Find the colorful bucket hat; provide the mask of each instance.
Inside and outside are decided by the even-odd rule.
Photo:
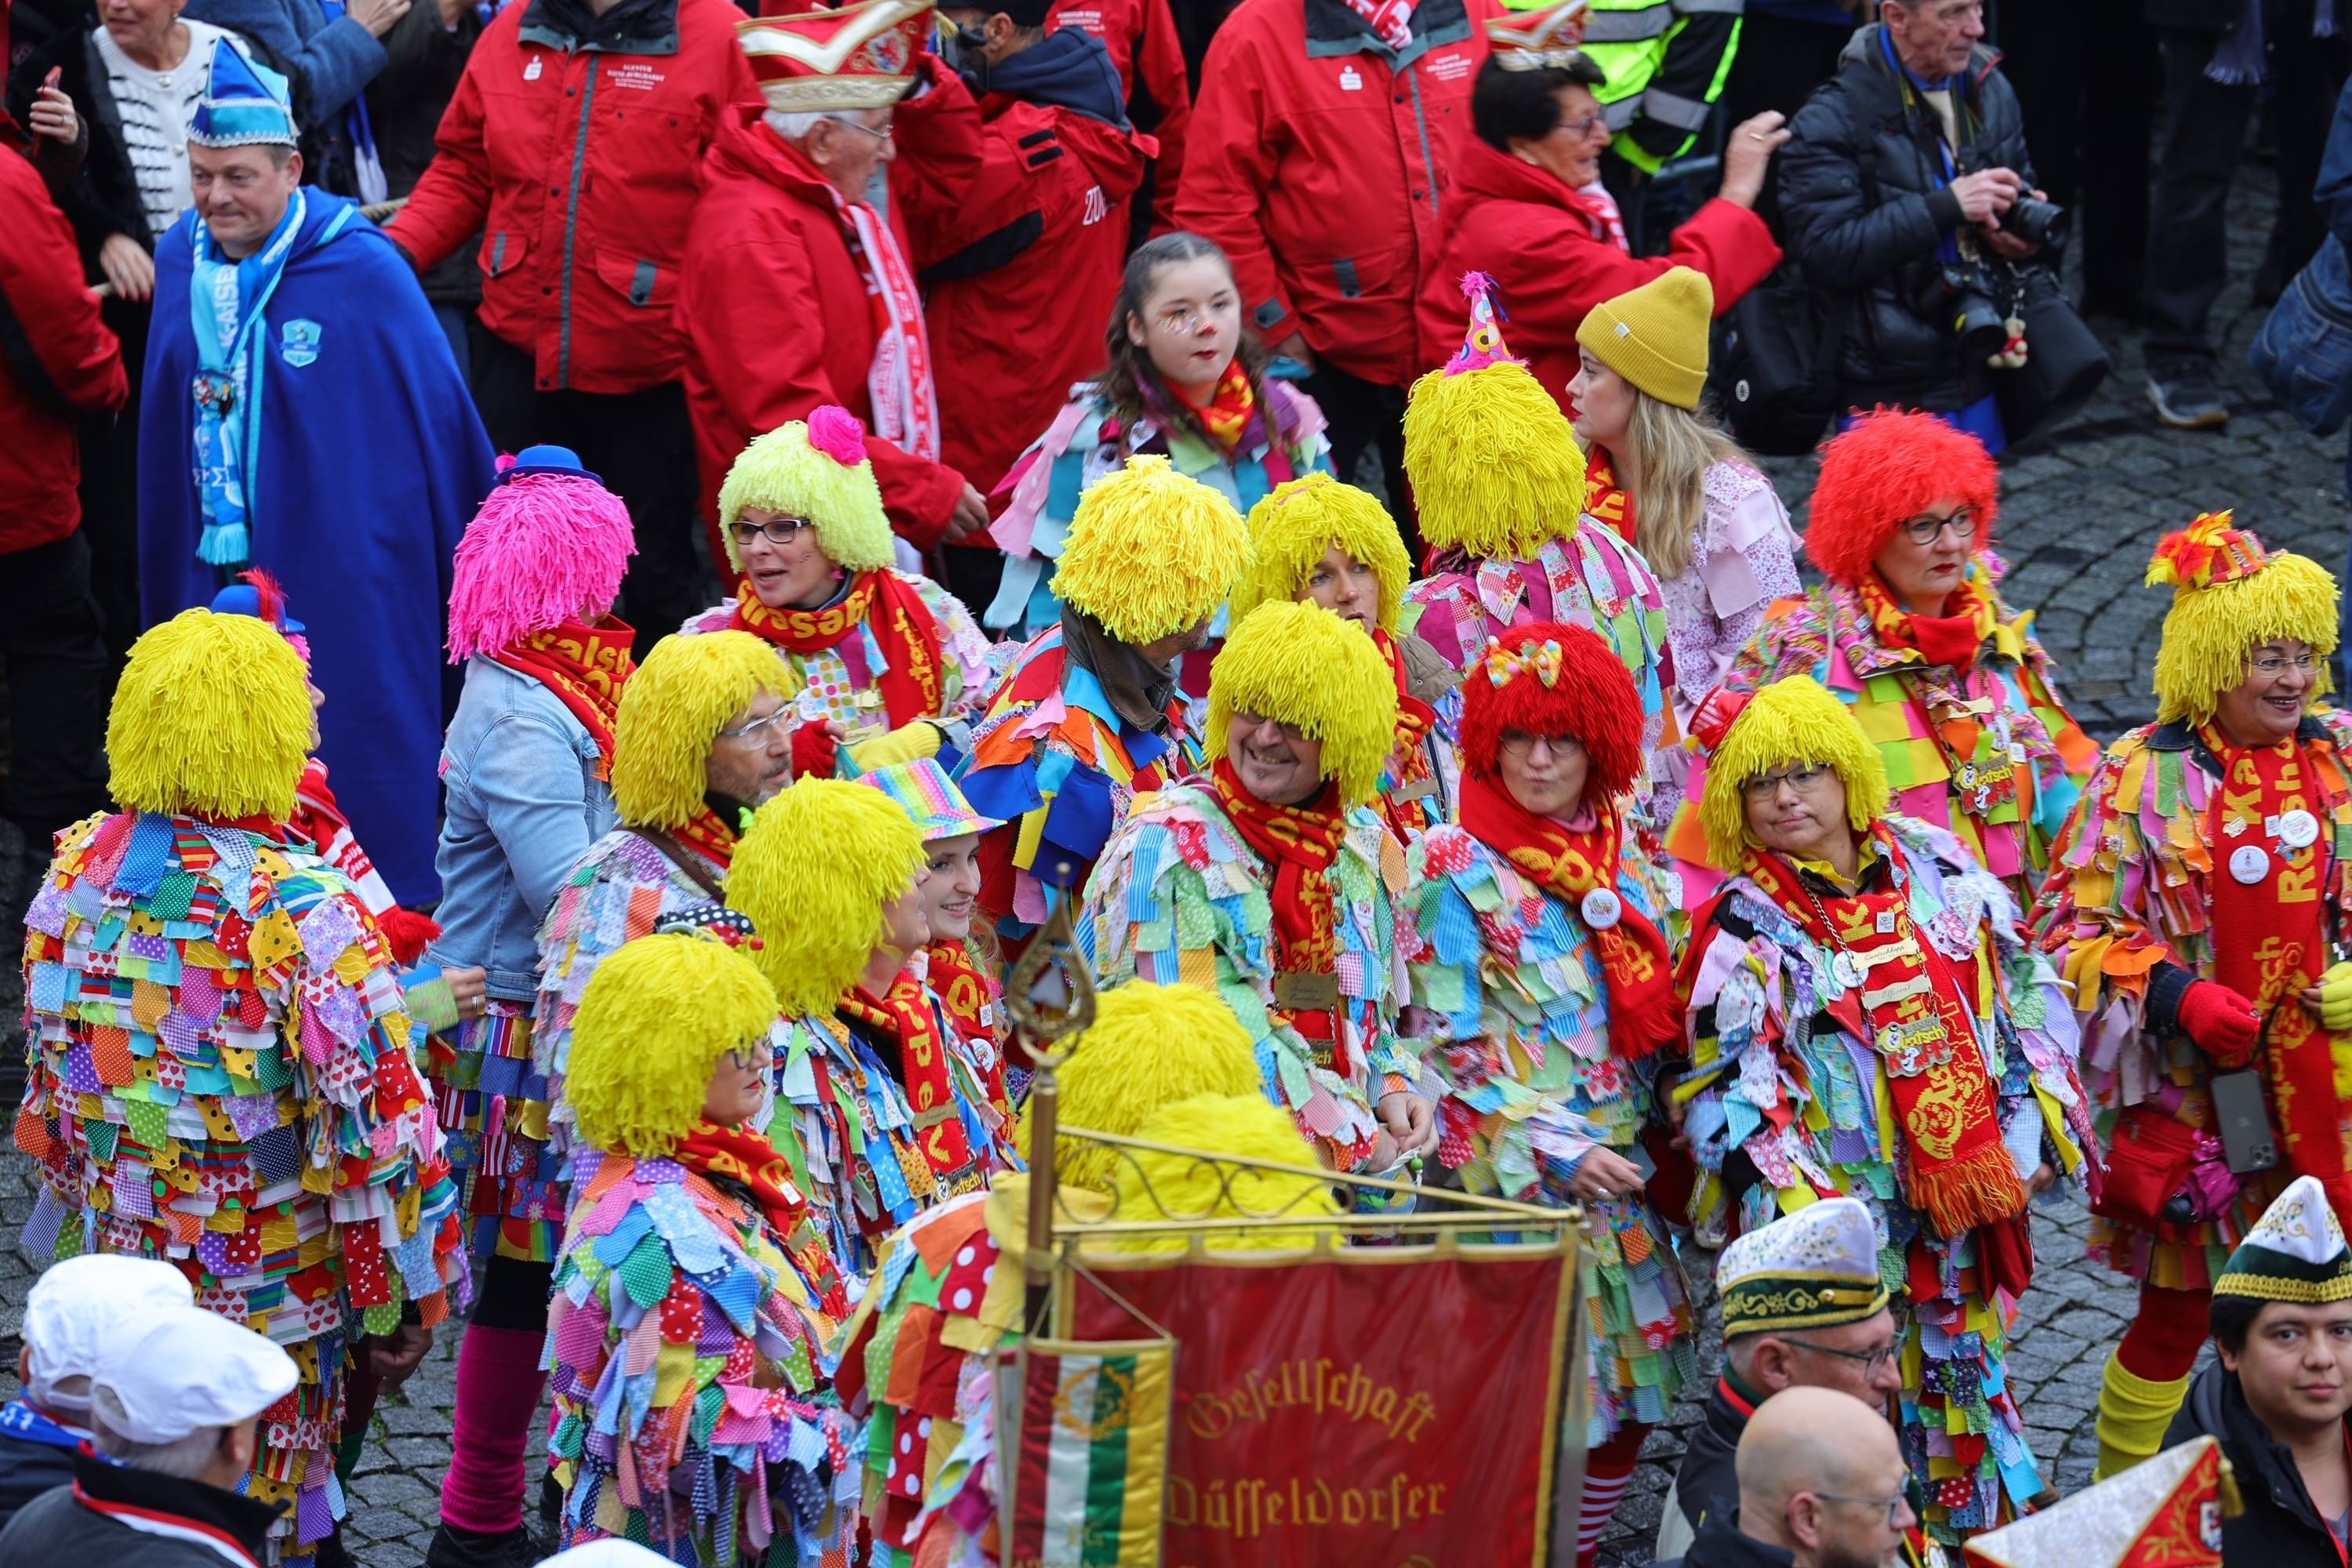
[[[971,806],[941,765],[933,759],[921,759],[877,768],[861,774],[858,781],[879,790],[901,806],[920,830],[925,842],[985,832],[1003,825],[1002,821],[982,816]]]

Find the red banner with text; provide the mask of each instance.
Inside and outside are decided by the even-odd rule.
[[[1098,1255],[1086,1260],[1106,1285],[1177,1340],[1163,1568],[1295,1568],[1344,1563],[1353,1568],[1438,1568],[1439,1564],[1540,1565],[1549,1527],[1559,1408],[1573,1358],[1568,1342],[1575,1259],[1559,1248],[1472,1247],[1444,1254],[1426,1248],[1364,1248],[1342,1257],[1286,1261],[1236,1255],[1106,1267]],[[1073,1278],[1071,1331],[1080,1340],[1133,1337],[1133,1320],[1083,1272]]]

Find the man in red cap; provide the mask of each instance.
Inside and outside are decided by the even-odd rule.
[[[677,315],[688,338],[686,376],[709,523],[720,481],[751,439],[829,404],[845,407],[866,425],[865,443],[894,531],[919,550],[980,531],[989,523],[985,500],[966,476],[943,462],[937,360],[926,328],[908,226],[961,204],[982,172],[982,130],[971,98],[925,46],[933,0],[865,0],[839,10],[740,22],[738,34],[765,101],[765,113],[727,124],[703,163],[703,194],[688,231]],[[903,147],[909,162],[894,174],[893,161]],[[881,186],[887,203],[868,199]]]

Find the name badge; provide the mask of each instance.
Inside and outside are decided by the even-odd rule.
[[[1276,1007],[1287,1012],[1327,1012],[1336,1010],[1339,1003],[1339,983],[1335,974],[1308,972],[1284,972],[1275,975],[1274,991]]]
[[[1433,796],[1439,793],[1439,783],[1433,777],[1423,777],[1402,784],[1390,792],[1390,799],[1400,804]]]

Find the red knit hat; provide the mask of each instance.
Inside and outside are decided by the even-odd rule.
[[[1611,797],[1630,790],[1643,767],[1642,707],[1630,672],[1606,642],[1589,628],[1561,624],[1536,624],[1514,628],[1488,644],[1485,656],[1472,662],[1465,675],[1461,747],[1470,770],[1486,779],[1498,778],[1500,742],[1505,731],[1578,738],[1590,758],[1590,786]]]
[[[1805,544],[1808,556],[1832,581],[1849,587],[1858,584],[1898,525],[1956,496],[1977,521],[1972,552],[1989,544],[1998,508],[1998,468],[1979,440],[1928,415],[1880,407],[1827,443],[1811,500]]]

